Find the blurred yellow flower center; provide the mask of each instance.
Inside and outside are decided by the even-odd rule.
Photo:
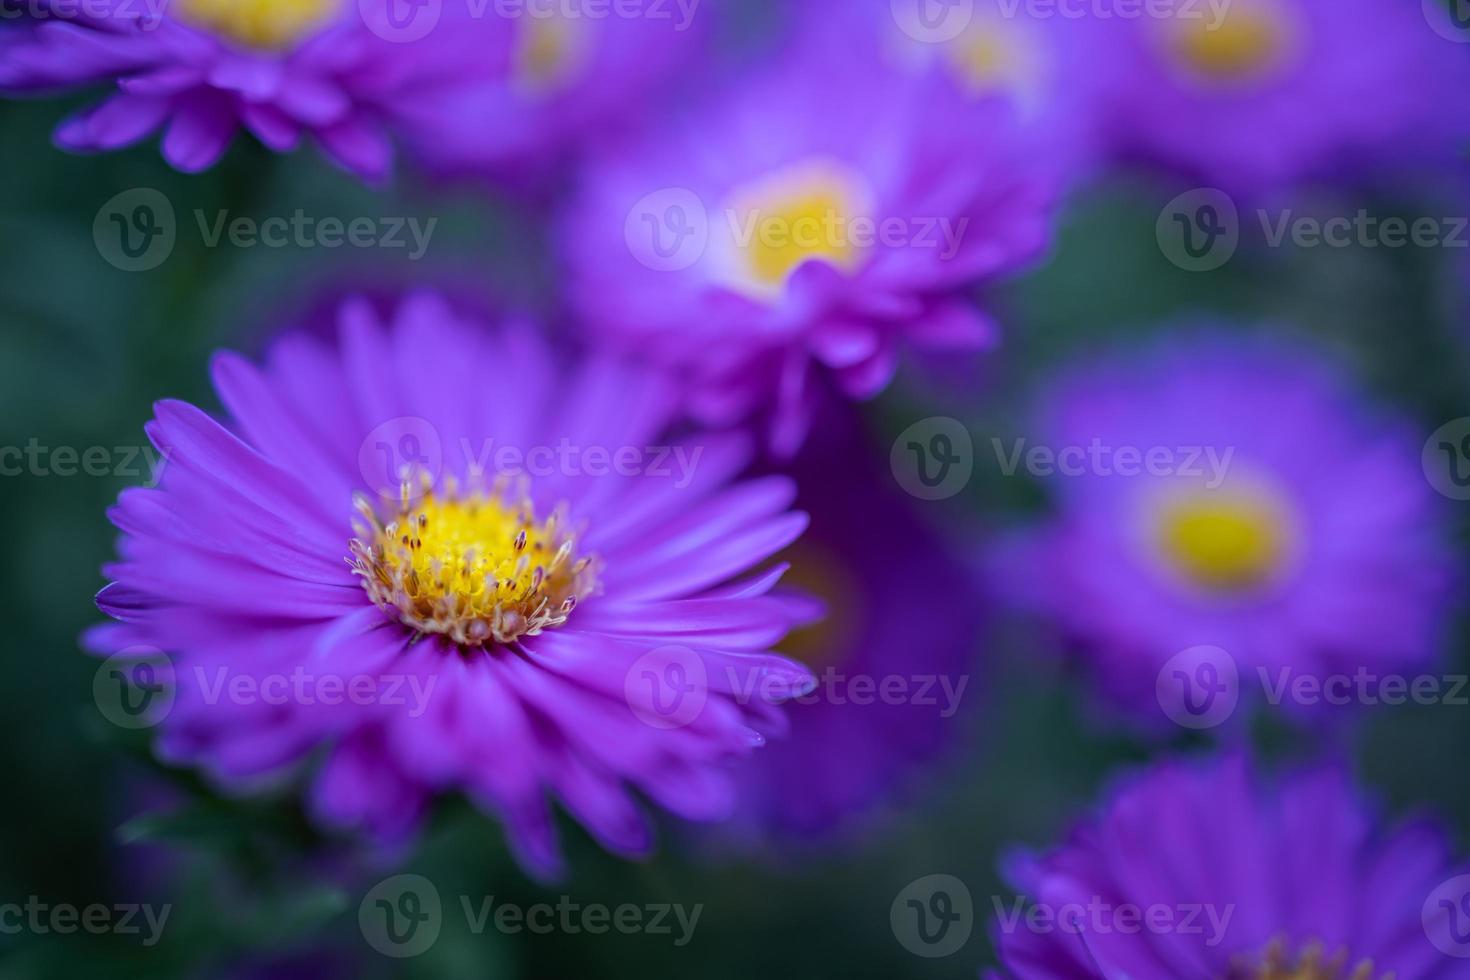
[[[1272,502],[1261,497],[1202,492],[1165,505],[1159,524],[1159,544],[1168,561],[1194,583],[1219,591],[1243,590],[1263,583],[1278,569],[1286,553],[1288,526],[1283,514]]]
[[[177,0],[183,19],[252,48],[278,50],[292,45],[336,15],[343,0]]]
[[[986,91],[1007,86],[1015,81],[1023,66],[1020,50],[1015,39],[987,30],[976,30],[961,36],[949,49],[951,63],[958,69],[963,79],[975,89]]]
[[[1283,941],[1275,940],[1268,948],[1263,959],[1244,958],[1231,968],[1225,980],[1374,980],[1379,976],[1371,960],[1364,960],[1349,965],[1347,951],[1341,950],[1329,957],[1320,943],[1311,943],[1297,957],[1289,954]],[[1391,980],[1392,974],[1383,974],[1381,980]]]
[[[575,541],[561,508],[539,522],[528,499],[508,500],[503,486],[489,492],[477,489],[461,494],[452,483],[441,497],[426,486],[416,501],[405,482],[395,514],[383,522],[366,496],[356,501],[362,522],[355,522],[350,562],[372,600],[421,634],[443,634],[462,646],[477,647],[492,643],[506,644],[565,622],[579,600],[593,593],[597,586],[593,560],[576,555]]]
[[[521,86],[532,91],[547,91],[566,83],[576,75],[584,61],[586,38],[583,30],[576,21],[562,17],[530,17],[525,19],[515,56],[514,76]]]
[[[1280,53],[1286,42],[1284,23],[1263,13],[1236,8],[1230,10],[1219,23],[1203,17],[1183,25],[1176,39],[1177,55],[1188,68],[1206,78],[1224,81],[1238,80],[1252,75],[1267,67]]]
[[[860,264],[863,249],[854,240],[854,220],[863,218],[867,205],[861,181],[833,161],[815,161],[772,175],[733,195],[726,213],[739,249],[744,280],[758,292],[777,292],[800,266],[810,261],[825,261],[841,270],[851,272]]]

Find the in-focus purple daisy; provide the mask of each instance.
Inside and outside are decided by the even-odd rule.
[[[648,849],[649,833],[630,788],[688,820],[719,819],[735,804],[729,762],[753,750],[782,721],[774,700],[803,691],[810,674],[769,650],[808,610],[807,603],[770,593],[782,569],[743,575],[796,539],[807,518],[790,510],[795,486],[779,477],[732,483],[748,459],[748,440],[668,437],[677,401],[659,379],[606,359],[567,369],[528,328],[483,333],[430,294],[407,299],[386,325],[365,302],[342,310],[340,351],[298,334],[277,341],[263,369],[229,353],[216,358],[212,378],[231,419],[226,426],[185,402],[161,401],[147,433],[169,460],[158,488],[125,490],[110,517],[124,534],[98,605],[120,622],[95,628],[88,645],[102,653],[166,652],[177,694],[159,733],[158,752],[169,762],[198,765],[226,787],[248,789],[320,754],[311,797],[315,814],[329,826],[360,829],[389,842],[407,837],[436,793],[459,791],[502,819],[522,862],[536,872],[552,872],[560,861],[546,797],[554,796],[609,849],[632,856]]]
[[[1375,409],[1323,353],[1265,335],[1189,329],[1151,347],[1121,350],[1063,371],[1041,390],[1039,414],[1024,443],[1004,444],[1004,450],[1044,479],[1056,512],[1044,525],[1024,532],[996,565],[996,579],[1015,599],[1049,617],[1083,650],[1099,685],[1118,700],[1158,719],[1158,676],[1171,658],[1202,646],[1225,651],[1177,666],[1188,675],[1238,667],[1240,691],[1279,692],[1283,673],[1323,680],[1364,670],[1379,678],[1430,662],[1442,636],[1455,573],[1439,499],[1424,478],[1419,460],[1423,438],[1407,420]],[[1200,677],[1216,687],[1229,679]]]
[[[912,511],[913,501],[899,492],[886,468],[873,465],[875,446],[851,407],[832,406],[817,417],[821,438],[810,441],[789,468],[799,487],[798,502],[810,501],[812,527],[784,556],[792,566],[787,579],[824,602],[826,616],[788,637],[784,652],[808,665],[818,679],[816,688],[790,708],[790,733],[746,763],[735,831],[752,837],[832,842],[842,832],[855,833],[871,825],[874,813],[911,790],[919,771],[957,741],[975,691],[971,685],[972,665],[982,623],[976,577]]]
[[[1003,964],[1017,980],[1082,980],[1086,978],[1269,980],[1428,980],[1465,976],[1470,943],[1455,940],[1450,925],[1463,934],[1464,912],[1457,905],[1470,884],[1438,822],[1422,818],[1390,829],[1341,765],[1323,765],[1268,780],[1244,757],[1232,755],[1204,760],[1169,760],[1126,779],[1111,793],[1098,814],[1079,825],[1063,844],[1043,854],[1016,853],[1007,860],[1006,877],[1030,903],[1007,903],[992,928]]]
[[[1470,81],[1470,62],[1453,42],[1446,11],[1443,36],[1434,29],[1431,5],[1393,0],[1349,0],[1327,4],[1306,0],[1233,0],[1225,5],[1174,5],[1175,16],[1118,23],[1119,60],[1132,69],[1121,74],[1108,125],[1124,155],[1173,167],[1201,183],[1255,198],[1286,189],[1301,180],[1362,177],[1379,170],[1430,172],[1450,166],[1470,148],[1470,118],[1461,105],[1447,105],[1439,93],[1463,90]]]
[[[836,33],[802,39],[767,69],[740,77],[730,89],[682,120],[599,157],[589,166],[583,196],[570,210],[562,229],[574,304],[599,337],[675,367],[686,380],[696,416],[713,424],[728,424],[770,407],[772,442],[783,453],[799,446],[828,377],[850,398],[870,397],[888,384],[903,348],[982,349],[996,340],[995,324],[973,304],[972,291],[1027,264],[1048,242],[1053,185],[1027,151],[1014,111],[1006,99],[966,100],[932,73],[885,71]]]
[[[563,146],[576,134],[607,124],[619,103],[636,97],[668,70],[687,28],[670,8],[669,19],[562,17],[556,5],[447,2],[402,6],[391,0],[183,0],[151,5],[132,0],[102,0],[84,5],[36,0],[22,17],[0,28],[0,90],[15,95],[111,84],[117,91],[59,128],[56,142],[76,152],[100,152],[130,145],[162,129],[164,156],[179,170],[196,171],[212,166],[241,127],[276,151],[290,150],[308,135],[337,163],[375,182],[388,176],[396,141],[417,159],[435,168],[495,172],[512,156]]]

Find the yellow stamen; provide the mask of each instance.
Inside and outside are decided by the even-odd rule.
[[[1376,975],[1372,960],[1363,960],[1349,966],[1347,950],[1339,950],[1329,957],[1323,945],[1317,942],[1309,943],[1299,955],[1294,957],[1288,953],[1286,943],[1279,938],[1271,943],[1263,958],[1250,957],[1238,959],[1229,972],[1227,980],[1374,980]],[[1393,980],[1394,973],[1380,975],[1377,980]]]
[[[182,19],[226,37],[247,47],[269,50],[288,48],[335,16],[340,11],[343,0],[177,0]]]
[[[523,88],[535,92],[551,90],[572,80],[581,69],[586,59],[587,38],[584,28],[575,20],[556,16],[527,18],[515,53],[514,77]]]
[[[1180,22],[1174,45],[1176,55],[1185,67],[1197,75],[1213,81],[1235,81],[1258,75],[1276,61],[1286,47],[1288,39],[1284,20],[1266,11],[1232,7],[1220,22],[1213,22],[1204,18]]]
[[[845,272],[852,272],[861,264],[867,241],[854,241],[854,220],[870,219],[867,197],[861,181],[836,162],[817,160],[775,173],[731,195],[725,211],[738,253],[738,279],[752,291],[761,294],[779,292],[791,274],[808,261],[823,260]]]
[[[562,508],[539,522],[523,493],[511,500],[503,484],[488,492],[475,488],[461,495],[452,482],[441,497],[425,483],[424,491],[415,498],[408,483],[403,486],[399,506],[390,520],[382,521],[366,496],[356,501],[362,520],[356,524],[349,561],[373,601],[421,634],[442,634],[466,648],[507,643],[564,623],[579,601],[594,593],[597,586],[593,559],[577,556],[575,540]]]
[[[1243,590],[1262,584],[1279,570],[1287,551],[1289,525],[1279,505],[1264,495],[1201,491],[1175,499],[1164,506],[1158,524],[1159,547],[1170,564],[1195,584],[1217,591]]]

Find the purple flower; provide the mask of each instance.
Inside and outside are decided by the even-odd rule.
[[[955,744],[969,700],[978,696],[969,681],[982,621],[975,574],[958,560],[935,530],[921,521],[884,466],[875,465],[872,440],[850,407],[833,406],[819,416],[820,439],[813,439],[793,461],[791,471],[814,518],[810,530],[785,555],[792,565],[787,579],[824,602],[827,616],[789,637],[784,650],[810,667],[818,680],[815,690],[792,707],[790,735],[753,757],[745,767],[738,829],[750,836],[834,840],[841,831],[860,832],[877,811],[911,789],[922,768]]]
[[[1019,537],[995,564],[996,581],[1018,601],[1050,618],[1083,649],[1101,688],[1130,707],[1159,719],[1156,683],[1170,658],[1204,644],[1225,651],[1214,663],[1183,663],[1185,673],[1208,668],[1210,686],[1228,683],[1221,672],[1238,667],[1240,688],[1280,693],[1282,680],[1352,676],[1362,669],[1376,677],[1424,664],[1435,656],[1456,574],[1439,503],[1420,469],[1422,437],[1407,420],[1373,409],[1320,352],[1267,336],[1190,330],[1149,348],[1118,351],[1063,371],[1041,391],[1039,416],[1025,441],[1002,445],[1018,466],[1037,467],[1056,503],[1053,518]]]
[[[523,863],[536,872],[554,872],[560,859],[546,798],[553,793],[607,848],[633,856],[649,848],[649,833],[630,788],[688,820],[718,819],[733,809],[735,784],[728,767],[783,724],[773,701],[804,692],[808,671],[768,650],[807,612],[806,602],[771,594],[782,569],[739,577],[795,540],[807,518],[789,510],[795,487],[782,477],[732,483],[748,460],[748,442],[737,438],[668,440],[667,425],[678,404],[659,380],[606,358],[566,368],[534,333],[519,326],[484,335],[432,295],[406,300],[386,328],[366,302],[343,306],[339,351],[299,334],[280,339],[262,369],[230,353],[214,361],[214,383],[231,418],[227,427],[185,402],[160,401],[147,433],[168,460],[158,488],[125,490],[110,516],[124,534],[98,605],[117,620],[88,634],[90,648],[131,657],[164,650],[172,663],[174,703],[161,724],[157,750],[168,762],[198,765],[228,788],[251,789],[321,755],[310,800],[325,825],[362,829],[389,843],[407,838],[435,794],[459,791],[501,818]]]
[[[1049,16],[1029,15],[1012,0],[977,0],[944,8],[917,0],[893,4],[890,0],[828,0],[811,4],[811,31],[841,34],[845,44],[882,64],[886,71],[936,74],[966,100],[1004,99],[1010,102],[1031,143],[1032,164],[1075,179],[1087,176],[1101,150],[1102,99],[1121,70],[1105,21],[1055,8]]]
[[[0,28],[0,91],[21,94],[107,84],[117,88],[105,101],[62,124],[55,137],[61,147],[78,152],[112,151],[163,130],[163,155],[180,171],[199,171],[216,162],[241,127],[275,151],[288,151],[310,135],[333,161],[371,181],[383,181],[391,170],[395,141],[432,169],[497,172],[513,158],[564,148],[575,136],[610,125],[620,104],[641,96],[673,67],[673,54],[685,49],[680,22],[621,17],[592,19],[545,15],[546,5],[528,1],[517,16],[502,16],[496,4],[476,5],[456,0],[418,4],[381,0],[173,0],[165,5],[131,0],[95,0],[82,16],[75,5],[36,0],[40,12]]]
[[[1373,171],[1445,168],[1463,156],[1470,136],[1470,120],[1461,104],[1446,103],[1441,93],[1463,90],[1470,81],[1470,64],[1461,48],[1436,32],[1427,4],[1382,0],[1345,0],[1328,4],[1307,0],[1235,0],[1221,7],[1177,5],[1178,16],[1118,23],[1118,59],[1133,70],[1122,75],[1108,123],[1122,154],[1167,165],[1204,184],[1254,198],[1285,190],[1302,180],[1361,176]],[[1440,29],[1449,34],[1447,15]]]
[[[1035,259],[1048,239],[1053,182],[1041,175],[1006,99],[967,100],[933,73],[885,71],[836,33],[798,43],[767,69],[740,77],[730,89],[679,123],[655,129],[640,141],[607,152],[587,167],[586,187],[562,226],[573,303],[600,337],[673,367],[687,380],[692,411],[710,424],[727,424],[770,408],[772,442],[784,454],[800,445],[828,376],[850,398],[868,398],[887,386],[904,345],[930,349],[985,348],[997,337],[993,321],[974,306],[971,293]]]
[[[1435,899],[1458,874],[1448,837],[1434,821],[1422,819],[1389,830],[1340,765],[1321,765],[1275,781],[1261,778],[1247,759],[1234,755],[1207,760],[1162,762],[1126,780],[1110,794],[1100,813],[1075,828],[1062,845],[1042,855],[1016,854],[1006,862],[1009,882],[1036,904],[1031,910],[1005,902],[993,927],[1002,962],[1018,980],[1129,977],[1138,980],[1189,978],[1352,980],[1392,976],[1402,980],[1461,977],[1467,944],[1453,942],[1447,915]]]

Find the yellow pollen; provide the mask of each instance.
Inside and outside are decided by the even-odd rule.
[[[1239,591],[1263,584],[1281,565],[1286,551],[1288,528],[1283,514],[1270,500],[1257,496],[1202,492],[1166,504],[1159,520],[1159,545],[1168,561],[1194,583],[1216,591]]]
[[[855,271],[863,259],[863,248],[854,241],[853,222],[862,218],[867,207],[861,181],[833,161],[812,161],[772,175],[733,195],[726,210],[731,231],[737,236],[739,278],[755,292],[766,294],[779,291],[793,272],[808,261],[825,261],[845,272]]]
[[[348,560],[374,602],[420,634],[442,634],[463,647],[478,647],[493,643],[505,644],[565,623],[578,602],[597,591],[594,559],[577,556],[575,539],[561,507],[539,522],[523,492],[511,500],[502,484],[488,492],[474,487],[462,495],[452,482],[440,496],[426,485],[416,501],[405,483],[394,515],[384,522],[365,496],[356,501],[360,517]]]
[[[1231,968],[1225,980],[1376,980],[1393,980],[1394,974],[1377,975],[1372,960],[1363,960],[1349,965],[1347,950],[1339,950],[1329,957],[1323,944],[1315,942],[1308,944],[1300,955],[1293,957],[1287,950],[1286,943],[1278,938],[1271,943],[1263,957],[1241,957]]]
[[[268,50],[278,50],[289,47],[337,14],[343,0],[177,0],[184,20],[233,40],[247,47]]]
[[[780,646],[782,652],[817,672],[830,668],[839,669],[847,655],[857,649],[865,622],[864,591],[860,582],[838,553],[804,539],[791,547],[781,556],[791,564],[781,583],[822,600],[826,613],[821,619],[800,627],[785,638]]]
[[[1285,26],[1280,20],[1264,13],[1233,7],[1218,24],[1203,18],[1183,24],[1175,40],[1177,55],[1184,65],[1197,74],[1211,80],[1232,81],[1247,78],[1264,70],[1279,56],[1286,45]]]
[[[1015,82],[1023,67],[1019,49],[1011,39],[989,31],[974,31],[961,36],[949,49],[950,59],[961,75],[973,88],[983,91],[1006,87]]]
[[[515,57],[514,77],[523,88],[535,92],[551,90],[570,81],[577,74],[585,60],[586,36],[577,22],[563,17],[532,17],[527,19],[519,39]]]

